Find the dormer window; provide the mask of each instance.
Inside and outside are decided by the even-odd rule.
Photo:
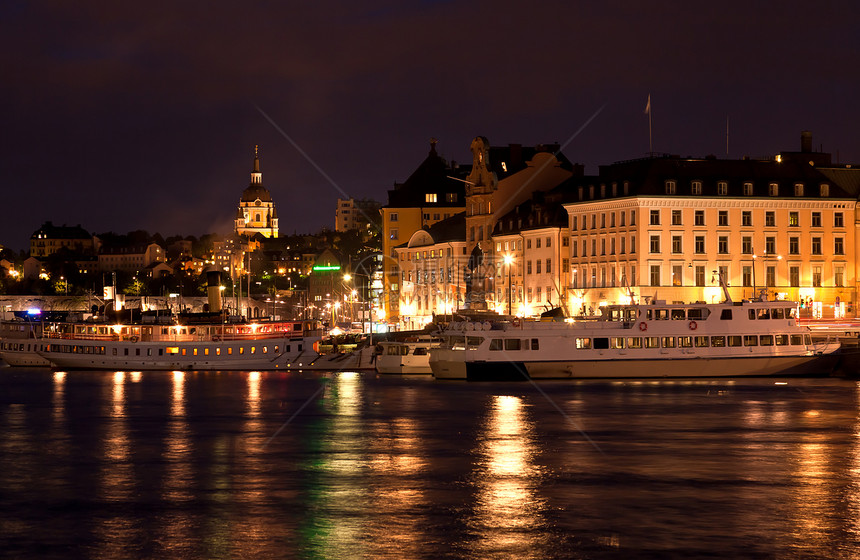
[[[749,182],[745,182],[743,185],[743,195],[746,196],[752,196],[753,194],[753,183]]]
[[[827,184],[821,184],[820,187],[820,196],[823,197],[828,197],[829,195],[829,185]]]
[[[723,181],[721,181],[717,183],[717,194],[720,196],[726,196],[727,194],[727,182]]]
[[[676,193],[676,181],[672,180],[669,180],[665,181],[665,194],[670,195],[675,195]]]
[[[801,183],[796,183],[794,186],[794,195],[800,197],[804,196],[804,185]]]
[[[693,181],[691,184],[691,194],[693,195],[697,195],[697,196],[702,194],[702,182],[700,181]]]
[[[776,183],[770,183],[768,187],[768,192],[769,196],[774,197],[779,196],[779,185]]]
[[[437,201],[437,194],[435,193],[426,193],[425,196],[425,202],[428,203],[436,203]]]

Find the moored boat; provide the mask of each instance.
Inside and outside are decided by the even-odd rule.
[[[313,347],[321,334],[316,321],[291,321],[248,323],[225,323],[150,324],[123,324],[89,323],[57,324],[45,329],[43,334],[44,348],[37,353],[59,368],[157,370],[266,370],[300,368],[320,357]]]
[[[632,378],[757,376],[829,374],[838,362],[839,341],[829,340],[814,341],[808,328],[799,325],[796,319],[796,303],[784,301],[754,301],[732,302],[728,299],[722,304],[670,304],[658,301],[648,304],[604,306],[597,320],[581,321],[452,323],[443,334],[442,347],[431,350],[430,365],[435,377],[441,379],[510,380],[565,378]]]
[[[441,345],[442,339],[437,336],[424,335],[416,337],[408,338],[401,341],[384,341],[379,343],[380,350],[376,360],[376,371],[384,374],[432,374],[429,359],[430,350]]]

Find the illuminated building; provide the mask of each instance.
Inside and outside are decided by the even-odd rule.
[[[96,248],[94,237],[80,226],[56,226],[49,221],[43,224],[38,230],[31,235],[30,242],[30,257],[43,257],[51,255],[62,249],[82,254],[92,254]]]
[[[335,217],[335,231],[342,232],[353,230],[367,231],[379,225],[380,203],[376,201],[367,199],[353,199],[355,198],[342,199],[338,198]]]
[[[830,168],[829,154],[811,151],[811,138],[805,134],[801,152],[786,152],[772,159],[719,160],[711,156],[699,160],[674,156],[652,157],[600,167],[599,175],[571,182],[564,186],[571,197],[565,207],[569,215],[571,272],[568,282],[571,296],[589,306],[627,302],[627,285],[637,296],[672,301],[713,301],[721,298],[716,271],[726,277],[733,299],[754,298],[764,289],[770,297],[802,301],[811,316],[839,316],[856,313],[856,192],[848,192],[834,170]]]
[[[241,236],[252,237],[257,234],[270,238],[278,237],[278,219],[274,203],[269,192],[262,184],[262,174],[260,170],[260,160],[257,146],[255,150],[250,185],[243,191],[239,204],[235,221],[235,232]]]

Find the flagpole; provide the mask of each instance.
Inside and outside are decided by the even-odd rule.
[[[649,93],[647,100],[645,111],[649,117],[649,156],[653,155],[652,134],[652,127],[651,106],[650,95]]]

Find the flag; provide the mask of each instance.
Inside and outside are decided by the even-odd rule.
[[[646,107],[644,113],[646,114],[650,114],[651,110],[650,94],[649,93],[647,100],[647,102]]]

